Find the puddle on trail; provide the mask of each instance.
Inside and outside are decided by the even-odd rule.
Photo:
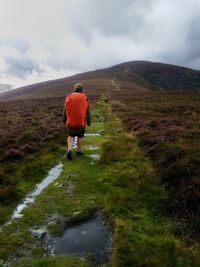
[[[91,150],[99,150],[101,148],[98,146],[88,145],[86,148],[86,149]]]
[[[100,155],[98,154],[90,154],[89,157],[95,160],[99,160],[100,159]]]
[[[99,130],[101,131],[90,133],[85,133],[84,136],[96,136],[98,137],[102,135],[102,130]],[[73,148],[77,148],[77,143],[78,139],[76,135],[73,140]],[[90,150],[98,150],[99,148],[99,146],[95,146],[89,145],[88,148]]]
[[[102,262],[106,261],[108,256],[109,250],[110,250],[112,241],[111,234],[106,227],[104,222],[102,216],[98,215],[87,221],[82,222],[78,224],[77,223],[67,228],[64,233],[62,237],[53,237],[49,235],[46,238],[45,242],[45,246],[51,255],[59,255],[63,256],[68,255],[80,256],[88,253],[92,253],[95,257],[97,261]]]
[[[98,132],[94,133],[85,133],[84,137],[85,136],[98,136],[98,137],[102,135],[101,132]]]
[[[101,148],[98,146],[88,145],[87,148],[89,150],[97,150]],[[78,138],[76,137],[74,137],[73,142],[73,148],[77,148],[77,144]],[[85,134],[85,136],[100,136],[100,134],[98,133],[87,133],[89,134]]]
[[[27,196],[23,201],[23,202],[18,205],[14,211],[12,216],[11,219],[18,219],[24,216],[21,214],[22,210],[28,206],[29,204],[34,202],[36,197],[51,183],[56,179],[58,178],[62,170],[63,164],[60,163],[52,168],[48,173],[48,174],[43,180],[41,183],[37,184],[34,190],[34,191],[27,195]]]

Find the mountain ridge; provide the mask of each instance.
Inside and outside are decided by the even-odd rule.
[[[73,87],[76,82],[83,82],[87,93],[90,95],[112,94],[118,91],[131,92],[171,91],[187,91],[200,90],[200,71],[185,67],[169,64],[147,61],[128,61],[109,67],[91,71],[76,74],[71,76],[29,85],[25,86],[0,94],[0,100],[17,99],[30,98],[47,97],[64,96],[72,91]]]

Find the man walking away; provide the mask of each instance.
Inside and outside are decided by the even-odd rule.
[[[88,126],[91,124],[90,119],[89,104],[86,96],[83,92],[83,86],[81,83],[77,83],[74,87],[74,92],[67,96],[65,102],[63,116],[63,123],[65,123],[68,130],[68,136],[67,143],[68,147],[67,154],[67,159],[72,160],[72,149],[74,137],[78,136],[77,137],[77,148],[76,155],[83,155],[83,151],[82,153],[81,148],[82,138],[84,137],[85,129],[86,122]]]

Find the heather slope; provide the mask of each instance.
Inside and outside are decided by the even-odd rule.
[[[200,96],[199,92],[171,93],[155,93],[151,95],[136,95],[133,97],[125,98],[120,97],[121,101],[116,101],[113,104],[113,111],[121,118],[126,129],[137,136],[139,146],[143,149],[144,153],[150,158],[155,170],[169,194],[169,211],[174,216],[176,224],[176,232],[180,234],[186,239],[191,236],[199,238],[199,229],[200,181],[199,177],[200,169],[200,144],[199,140],[200,130]]]
[[[123,71],[130,75],[137,75],[141,78],[148,82],[151,88],[155,90],[180,91],[186,90],[189,91],[200,90],[200,71],[195,70],[179,66],[168,64],[159,63],[146,61],[131,61],[133,62],[122,63],[111,68],[114,70]]]

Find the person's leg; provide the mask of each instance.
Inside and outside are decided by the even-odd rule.
[[[85,154],[81,151],[82,139],[82,137],[78,137],[77,142],[77,148],[76,155],[80,155],[80,156]]]
[[[67,142],[68,146],[68,151],[72,151],[73,141],[74,138],[72,136],[68,136]]]
[[[78,137],[77,140],[77,151],[80,152],[81,151],[82,139],[83,138]]]
[[[68,136],[67,143],[68,148],[66,149],[68,149],[67,152],[66,156],[68,160],[72,160],[72,151],[73,141],[73,137],[72,136]]]
[[[83,155],[83,152],[81,152],[82,140],[82,139],[84,136],[85,132],[85,128],[79,128],[77,132],[77,138],[78,136],[77,141],[77,155]]]

